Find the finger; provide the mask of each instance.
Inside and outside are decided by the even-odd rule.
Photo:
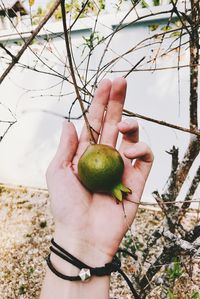
[[[131,143],[135,143],[138,142],[139,138],[139,129],[138,122],[135,120],[127,120],[123,121],[118,124],[118,128],[119,130],[123,135],[120,147],[119,148],[119,152],[122,153],[123,153],[126,148],[129,147]]]
[[[78,138],[76,130],[73,124],[74,123],[69,122],[65,120],[63,124],[63,126],[60,141],[56,154],[54,158],[54,163],[55,163],[59,166],[63,166],[65,163],[65,166],[71,162],[72,161],[77,149],[78,143]]]
[[[135,159],[134,168],[134,170],[137,170],[142,176],[145,181],[149,173],[152,166],[153,161],[154,157],[152,151],[145,143],[139,142],[127,148],[126,148],[123,153],[125,157],[132,160]]]
[[[96,91],[91,105],[89,109],[89,113],[87,115],[88,120],[92,129],[93,129],[93,135],[96,141],[98,140],[99,134],[100,132],[104,114],[109,98],[111,87],[111,81],[107,79],[103,79],[100,83]],[[89,136],[86,125],[84,125],[83,129],[80,136],[80,144],[89,142]]]
[[[113,81],[113,82],[110,94],[110,96],[107,109],[101,137],[100,142],[100,143],[105,144],[111,145],[111,146],[115,147],[116,144],[119,131],[117,125],[121,119],[122,112],[125,99],[126,91],[127,84],[125,79],[123,78],[118,78]]]
[[[123,134],[122,142],[120,148],[123,148],[131,143],[135,143],[138,142],[139,138],[139,129],[138,122],[134,119],[130,120],[121,121],[118,125],[118,127],[119,131]]]

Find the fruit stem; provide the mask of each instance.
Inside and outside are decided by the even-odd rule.
[[[79,102],[80,106],[84,119],[87,130],[89,135],[90,143],[91,144],[95,144],[96,142],[93,134],[92,129],[89,123],[88,119],[86,115],[86,110],[85,110],[83,102],[80,95],[76,80],[76,77],[74,71],[73,64],[72,60],[70,47],[69,43],[69,39],[67,26],[66,17],[65,4],[63,0],[61,1],[61,5],[62,17],[63,25],[65,40],[66,47],[69,64],[71,75],[77,98]]]

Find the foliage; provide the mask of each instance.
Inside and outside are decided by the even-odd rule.
[[[145,0],[142,0],[141,3],[142,8],[146,8],[150,6],[149,5]]]
[[[179,299],[180,297],[178,295],[174,294],[173,290],[170,288],[167,290],[167,299]],[[192,294],[188,295],[187,294],[185,298],[188,299],[196,299],[200,298],[200,293],[197,291],[193,291]]]
[[[32,15],[32,24],[35,25],[39,23],[46,13],[46,9],[45,11],[41,6],[38,6],[37,10]]]
[[[153,5],[155,6],[159,6],[161,4],[160,1],[161,0],[153,0]]]
[[[200,298],[200,293],[198,291],[194,291],[192,294],[192,295],[191,299],[196,299]],[[189,298],[188,297],[188,299],[189,299]]]
[[[93,1],[89,0],[83,11],[80,15],[79,18],[81,18],[85,17],[89,15],[96,15],[100,12],[98,11],[103,11],[105,8],[105,0],[99,0]],[[74,19],[78,16],[82,9],[84,5],[84,1],[76,0],[67,0],[65,4],[66,13],[70,13],[72,18],[73,19]],[[39,6],[32,16],[33,21],[33,25],[39,23],[41,19],[47,12],[52,6],[54,2],[54,0],[49,0],[51,1],[48,1],[45,8],[43,8]],[[62,18],[61,7],[59,6],[54,13],[54,18],[55,20],[59,20]],[[34,6],[35,2],[33,1],[32,1],[30,6]]]
[[[178,278],[183,274],[183,270],[182,269],[180,260],[176,257],[173,261],[174,262],[170,265],[168,267],[166,270],[167,275],[169,279],[169,280],[173,280],[173,281]]]
[[[137,252],[135,251],[141,250],[142,244],[141,245],[136,236],[134,239],[135,239],[133,243],[133,239],[130,233],[127,233],[123,239],[122,244],[122,248],[123,248],[128,251],[132,253],[133,255]],[[122,253],[122,256],[126,257],[126,254]]]
[[[35,1],[36,0],[29,0],[29,5],[30,7],[34,5]]]
[[[96,45],[100,43],[103,39],[104,38],[100,36],[98,32],[92,32],[89,36],[89,37],[82,36],[82,37],[84,40],[83,46],[84,46],[82,54],[83,54],[85,49],[87,48],[91,51],[93,50]]]
[[[178,299],[178,296],[175,295],[171,289],[168,289],[167,298],[170,299]]]

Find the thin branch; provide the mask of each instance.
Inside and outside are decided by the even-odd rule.
[[[96,73],[96,77],[94,85],[96,86],[99,75],[99,73],[101,69],[101,65],[105,56],[105,52],[106,53],[111,42],[113,38],[118,31],[122,29],[122,25],[123,23],[131,12],[135,9],[136,5],[140,2],[140,0],[136,0],[136,1],[133,6],[128,12],[122,19],[112,33],[107,36],[107,37],[103,39],[103,41],[108,38],[109,38],[109,39],[103,52],[99,62],[98,65],[98,69]]]
[[[156,200],[162,211],[165,215],[166,221],[167,219],[167,228],[168,226],[170,230],[174,231],[175,223],[175,219],[173,217],[172,213],[169,213],[168,210],[170,207],[173,207],[174,209],[178,208],[174,205],[172,205],[168,207],[167,206],[167,205],[165,201],[162,197],[163,196],[160,196],[158,192],[154,191],[153,194],[153,195]]]
[[[171,127],[171,128],[179,130],[196,135],[196,136],[200,137],[200,131],[194,128],[190,129],[186,128],[176,125],[163,121],[151,118],[140,114],[129,111],[125,109],[123,109],[123,115],[135,117],[139,118],[152,122],[156,123],[163,126]]]
[[[169,240],[175,245],[181,249],[179,250],[183,250],[184,252],[185,253],[191,255],[198,255],[200,254],[198,245],[197,247],[196,247],[189,242],[183,239],[176,236],[175,234],[171,233],[169,229],[164,229],[163,234],[163,236]]]
[[[192,243],[196,241],[200,236],[200,224],[198,225],[197,225],[192,229],[188,232],[186,234],[184,240],[185,240]]]
[[[141,290],[141,294],[140,292],[141,299],[147,298],[146,297],[147,293],[150,288],[150,283],[152,280],[154,276],[163,266],[163,265],[171,263],[173,259],[177,254],[179,248],[175,245],[172,245],[168,247],[164,247],[163,251],[153,264],[150,265],[150,266],[143,277],[142,278],[139,283]]]
[[[175,4],[174,1],[171,1],[172,7],[173,5],[173,10],[177,16],[183,27],[187,32],[190,37],[191,38],[192,38],[192,34],[189,30],[187,26],[185,24],[183,20],[183,17],[181,17],[180,13],[182,14],[183,13],[179,12],[176,5],[177,4],[177,0]]]
[[[61,5],[62,17],[64,33],[65,37],[65,41],[67,52],[69,64],[70,69],[72,78],[73,81],[76,94],[78,100],[82,111],[85,123],[90,137],[90,143],[96,143],[88,120],[85,112],[86,112],[79,92],[79,88],[78,88],[75,75],[73,65],[71,54],[68,32],[66,20],[65,1],[66,0],[61,0]]]
[[[70,121],[71,120],[78,120],[82,118],[83,116],[83,114],[80,115],[76,117],[74,117],[63,115],[59,113],[56,113],[56,112],[45,109],[34,108],[33,110],[33,108],[28,110],[23,110],[22,113],[40,112],[41,112],[53,115],[53,116],[60,117],[62,118]]]
[[[191,28],[190,45],[190,62],[191,66],[190,71],[190,128],[198,128],[198,80],[199,74],[198,74],[199,52],[199,32],[198,32],[200,16],[199,7],[199,0],[191,0],[191,18],[192,24]]]
[[[52,7],[40,23],[33,32],[32,34],[27,40],[24,44],[21,49],[16,56],[12,57],[12,61],[2,75],[1,74],[0,81],[0,85],[6,77],[14,66],[19,60],[23,54],[24,52],[34,39],[39,32],[50,18],[53,14],[59,5],[60,4],[60,0],[56,0]]]
[[[16,121],[4,120],[0,120],[0,123],[2,123],[12,124]]]
[[[145,56],[141,58],[136,64],[136,65],[133,66],[127,73],[124,77],[125,78],[127,78],[129,74],[133,72],[136,67],[145,59]]]
[[[1,42],[0,44],[0,48],[2,48],[6,53],[7,54],[8,54],[13,60],[14,56]]]
[[[163,232],[163,226],[160,227],[155,229],[151,235],[150,236],[149,235],[146,243],[146,247],[143,250],[142,259],[143,265],[147,259],[147,258],[149,255],[150,251],[152,248],[157,242],[161,237]]]
[[[17,121],[18,120],[14,121],[11,123],[9,123],[9,125],[2,136],[0,136],[0,142],[1,142],[9,130]]]
[[[8,106],[1,102],[0,101],[0,105],[4,107],[4,108],[8,110],[12,117],[16,120],[16,117],[12,111]],[[12,122],[13,122],[13,121],[12,120]]]
[[[179,220],[178,218],[179,223],[184,216],[190,206],[191,202],[192,204],[192,199],[197,188],[199,184],[200,180],[200,166],[199,166],[193,179],[191,183],[185,198],[185,200],[181,208],[180,209],[178,216]]]
[[[187,238],[183,239],[179,238],[175,235],[170,232],[168,227],[163,230],[159,231],[157,230],[158,237],[160,237],[160,233],[163,233],[162,234],[166,239],[165,245],[162,252],[159,256],[154,263],[152,263],[142,278],[139,283],[141,290],[141,299],[146,298],[147,293],[148,293],[151,286],[150,284],[153,278],[158,271],[164,266],[171,263],[173,259],[179,255],[183,250],[186,254],[190,255],[194,254],[198,256],[200,253],[200,248],[193,245],[189,241],[194,242],[199,236],[200,235],[200,231],[199,227],[200,226],[196,227],[195,232],[191,231],[190,235],[192,237],[190,241],[186,239]]]

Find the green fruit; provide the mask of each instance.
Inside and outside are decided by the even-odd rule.
[[[124,164],[123,160],[121,156],[117,150],[107,145],[99,144],[93,144],[89,145],[79,160],[78,165],[78,173],[80,180],[85,187],[92,192],[103,193],[107,193],[111,195],[119,201],[123,201],[123,193],[131,193],[131,190],[123,185],[121,181],[124,169]]]

